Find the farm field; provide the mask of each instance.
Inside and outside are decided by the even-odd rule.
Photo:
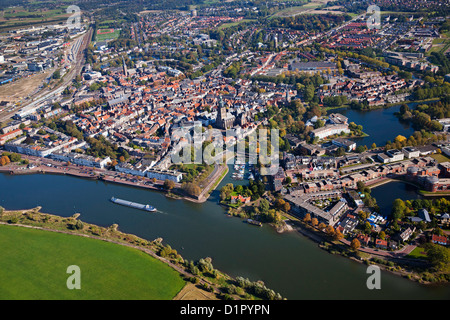
[[[9,8],[3,11],[0,11],[0,30],[5,31],[16,28],[23,27],[29,27],[33,25],[41,25],[45,24],[62,22],[67,20],[72,14],[66,12],[67,5],[56,9],[49,10],[43,9],[39,9],[36,11],[29,10],[22,7]]]
[[[331,7],[326,10],[322,8],[325,4],[332,0],[313,0],[309,2],[302,5],[290,7],[279,11],[271,17],[293,17],[300,14],[341,14],[344,13],[335,9],[341,8],[336,6],[332,8]]]
[[[2,246],[2,259],[0,259],[0,299],[7,300],[11,299],[68,300],[88,299],[103,300],[113,299],[126,300],[130,299],[165,300],[173,299],[184,286],[185,282],[177,272],[162,262],[136,249],[99,240],[79,236],[21,227],[4,225],[0,225],[0,242]],[[73,264],[80,268],[81,289],[67,289],[66,281],[72,274],[67,272],[67,268]]]

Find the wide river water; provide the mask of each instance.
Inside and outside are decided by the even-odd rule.
[[[217,204],[220,189],[224,184],[237,181],[230,180],[232,169],[213,193],[209,200],[201,205],[182,200],[169,199],[162,193],[110,183],[101,182],[66,176],[43,174],[29,175],[14,175],[0,174],[0,205],[8,209],[24,209],[42,205],[42,212],[65,216],[81,213],[80,220],[106,227],[116,223],[121,231],[134,234],[149,240],[161,237],[187,259],[197,260],[203,257],[212,257],[214,267],[235,277],[242,276],[254,280],[262,280],[269,287],[288,299],[450,299],[450,287],[434,286],[424,286],[389,273],[382,273],[380,290],[369,290],[366,285],[368,276],[365,265],[322,251],[315,243],[296,232],[278,234],[271,226],[256,227],[245,223],[239,218],[227,216],[223,207]],[[391,183],[374,188],[374,194],[395,194],[395,197],[407,199],[412,197],[411,191],[402,183]],[[159,211],[155,213],[149,213],[114,204],[108,200],[113,196],[142,203],[148,203],[157,207]],[[388,207],[390,199],[384,203],[382,198],[377,198],[380,207]]]

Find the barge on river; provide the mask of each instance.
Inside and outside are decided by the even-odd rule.
[[[154,207],[150,205],[146,204],[142,204],[129,201],[112,197],[110,200],[114,203],[130,207],[137,209],[153,212],[157,211],[158,210]]]

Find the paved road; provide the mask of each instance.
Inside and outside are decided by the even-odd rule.
[[[207,199],[207,195],[209,194],[209,191],[212,187],[217,181],[222,174],[228,167],[225,165],[218,165],[216,164],[213,171],[208,178],[207,177],[208,182],[202,191],[198,198],[199,198],[200,201],[203,201]]]

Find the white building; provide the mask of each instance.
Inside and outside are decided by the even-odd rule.
[[[391,149],[386,152],[389,157],[390,155],[390,162],[400,161],[404,159],[404,153],[399,150],[395,149]]]
[[[341,138],[337,138],[332,141],[333,144],[339,147],[343,147],[348,152],[352,151],[356,149],[356,143],[353,141],[346,139]]]
[[[103,169],[111,161],[110,157],[103,158],[99,158],[87,155],[77,153],[67,152],[63,152],[59,151],[51,154],[50,157],[51,158],[58,161],[68,162],[79,165],[83,166],[99,168]]]
[[[41,157],[46,157],[55,152],[64,148],[67,148],[78,141],[78,139],[71,137],[63,141],[59,141],[58,143],[50,145],[28,145],[23,143],[26,137],[22,137],[5,144],[5,150],[12,152],[24,154],[32,156]]]
[[[163,170],[151,169],[146,172],[146,176],[149,178],[155,178],[158,180],[165,181],[166,179],[169,180],[176,182],[180,182],[181,181],[183,177],[181,172],[179,172],[172,170]]]
[[[161,181],[170,180],[175,182],[179,182],[183,179],[182,173],[172,170],[164,170],[152,169],[148,166],[145,165],[141,162],[134,165],[127,163],[120,163],[115,166],[116,171],[128,174],[139,176],[145,176],[151,179],[154,178]]]
[[[377,158],[383,163],[389,163],[391,158],[387,155],[383,153],[379,153],[381,154],[377,154]]]
[[[347,124],[333,124],[331,125],[327,125],[323,127],[313,130],[311,133],[314,139],[315,138],[323,139],[325,138],[332,135],[344,133],[350,133],[350,129],[349,129]]]
[[[143,166],[141,162],[135,165],[128,163],[124,162],[126,163],[120,163],[115,166],[115,170],[119,172],[133,175],[138,176],[146,176],[147,167]]]
[[[441,129],[445,132],[448,132],[450,127],[450,118],[446,118],[444,119],[440,119],[437,121],[443,125],[443,129]]]
[[[415,158],[420,156],[420,151],[412,147],[405,147],[401,149],[405,157],[409,159],[411,158]]]

